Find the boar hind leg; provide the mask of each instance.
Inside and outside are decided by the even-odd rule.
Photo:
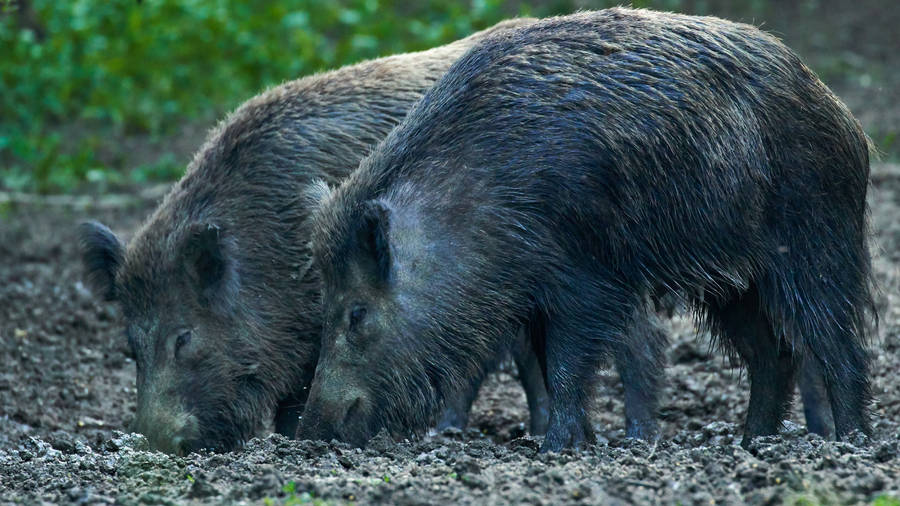
[[[754,286],[742,294],[733,294],[727,300],[707,298],[707,310],[712,331],[740,356],[748,371],[751,389],[742,445],[746,447],[754,437],[776,434],[781,426],[789,408],[793,391],[793,376],[797,364],[790,345],[774,333],[773,326],[761,309],[758,289]]]
[[[824,380],[823,372],[814,357],[810,357],[803,362],[798,380],[808,431],[826,438],[831,438],[834,433],[834,424],[826,386]]]
[[[778,233],[785,238],[793,230],[794,244],[786,251],[774,257],[769,263],[768,272],[758,278],[764,312],[778,317],[792,349],[796,350],[804,361],[810,361],[822,374],[813,373],[813,377],[823,378],[833,419],[835,437],[840,441],[854,431],[871,434],[868,407],[870,392],[868,373],[868,354],[865,348],[868,311],[873,306],[869,285],[870,262],[864,227],[864,202],[860,199],[855,204],[860,212],[848,213],[838,205],[820,212],[835,212],[833,216],[824,215],[816,219],[830,226],[812,237],[816,240],[812,245],[795,239],[809,239],[809,234],[796,234],[797,227],[792,222],[781,222],[787,229]],[[777,244],[791,244],[786,238]]]
[[[519,333],[518,342],[512,353],[518,371],[519,379],[525,392],[529,410],[529,432],[533,435],[542,435],[546,434],[549,418],[549,398],[540,361],[533,347],[531,337],[523,326]]]
[[[665,356],[665,349],[668,339],[657,318],[645,307],[641,307],[637,312],[623,339],[614,344],[613,351],[616,367],[623,385],[626,426],[626,437],[648,440],[658,437],[657,415],[659,391],[664,378]]]

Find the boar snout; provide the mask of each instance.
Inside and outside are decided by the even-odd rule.
[[[134,431],[144,434],[153,449],[167,453],[178,455],[184,455],[200,448],[192,442],[197,440],[199,433],[199,424],[197,418],[187,413],[174,411],[170,408],[158,407],[151,407],[140,411],[131,428]]]
[[[340,374],[330,374],[325,377],[318,375],[314,382],[306,408],[304,412],[298,432],[298,438],[303,439],[329,441],[335,439],[362,447],[367,441],[369,436],[365,423],[371,402],[367,393]]]

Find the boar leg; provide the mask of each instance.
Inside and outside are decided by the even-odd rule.
[[[647,307],[641,307],[636,313],[623,339],[615,343],[613,349],[614,359],[624,390],[624,401],[626,428],[626,437],[648,440],[658,437],[657,413],[659,392],[665,373],[665,350],[668,339],[657,318]]]
[[[826,387],[824,381],[823,372],[813,357],[803,361],[798,380],[808,431],[827,439],[833,437],[834,431],[834,423]]]
[[[530,337],[524,327],[519,331],[518,344],[512,354],[518,371],[519,379],[525,392],[529,410],[529,432],[533,435],[542,435],[546,433],[549,420],[549,399],[540,362],[534,350]]]
[[[439,431],[452,427],[463,429],[467,426],[471,407],[477,397],[478,392],[483,381],[483,377],[471,382],[461,391],[445,399],[444,408],[436,424],[436,429]]]
[[[593,279],[590,286],[579,285],[579,292],[566,297],[555,293],[554,304],[545,306],[553,309],[553,314],[539,313],[539,322],[530,323],[535,350],[540,350],[543,343],[545,367],[550,404],[550,413],[547,435],[540,452],[558,451],[570,447],[580,448],[596,440],[588,414],[588,402],[596,371],[605,355],[615,354],[616,342],[622,342],[639,304],[646,304],[613,282],[605,282],[601,279]],[[572,279],[592,279],[595,272],[573,273]],[[584,289],[602,286],[602,292],[590,294]]]
[[[542,370],[538,358],[535,354],[528,336],[523,326],[519,331],[511,353],[517,368],[519,380],[525,392],[530,415],[529,432],[533,435],[545,435],[548,421],[548,398]],[[465,428],[467,424],[471,407],[476,398],[484,378],[479,378],[454,396],[445,400],[445,406],[436,425],[437,430],[442,430],[449,427]]]
[[[780,428],[790,406],[793,390],[793,378],[797,363],[790,346],[773,332],[773,326],[761,309],[758,291],[755,285],[745,292],[724,301],[707,296],[707,304],[712,330],[737,352],[748,369],[750,384],[750,399],[746,417],[742,444],[745,448],[755,436],[775,435]]]

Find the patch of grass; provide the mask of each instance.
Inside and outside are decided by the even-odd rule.
[[[784,501],[784,506],[820,506],[824,503],[815,496],[811,494],[800,494],[791,497]]]
[[[900,498],[886,494],[883,494],[876,497],[872,502],[872,506],[900,506]]]
[[[284,506],[308,505],[321,506],[328,506],[330,502],[316,497],[310,492],[303,492],[299,494],[296,491],[296,483],[293,481],[289,481],[282,487],[282,491],[287,495],[284,500],[279,502],[275,499],[268,497],[264,499],[265,506],[273,506],[277,504]]]

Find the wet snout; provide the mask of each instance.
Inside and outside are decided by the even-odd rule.
[[[335,439],[362,447],[369,438],[366,419],[371,405],[369,397],[363,388],[357,385],[350,375],[343,374],[338,370],[321,364],[317,369],[309,397],[298,432],[298,438],[303,439],[328,441]]]
[[[139,395],[137,414],[130,430],[143,434],[153,449],[172,454],[183,455],[195,449],[193,442],[197,440],[200,430],[198,419],[187,412],[171,396],[155,395],[155,392],[146,391]]]

